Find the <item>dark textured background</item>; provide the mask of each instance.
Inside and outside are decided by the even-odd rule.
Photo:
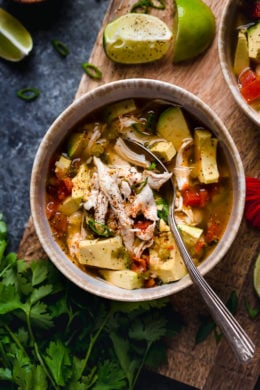
[[[0,0],[0,6],[14,15],[25,25],[32,35],[34,44],[33,49],[29,56],[17,63],[13,63],[0,59],[0,80],[1,84],[0,105],[0,210],[8,224],[10,241],[9,246],[10,250],[16,251],[30,214],[29,193],[30,177],[33,160],[40,141],[50,125],[55,119],[73,100],[83,73],[81,66],[89,57],[110,0],[49,0],[45,4],[29,5],[18,4],[11,0]],[[137,387],[138,390],[186,390],[191,388],[156,374],[144,370],[141,374]],[[34,87],[40,89],[40,96],[32,102],[26,102],[16,97],[16,92],[23,87]],[[68,46],[70,53],[66,58],[62,58],[54,49],[51,43],[51,39],[58,39]]]

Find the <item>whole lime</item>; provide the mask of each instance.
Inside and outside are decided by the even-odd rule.
[[[211,44],[214,38],[216,29],[216,24],[215,17],[210,7],[201,0],[175,0],[176,6],[176,10],[173,22],[173,36],[174,40],[173,57],[173,62],[176,63],[194,58],[206,50]]]

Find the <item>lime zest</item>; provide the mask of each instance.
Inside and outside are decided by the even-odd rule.
[[[86,74],[93,79],[94,79],[98,80],[102,78],[102,73],[100,69],[94,65],[90,63],[87,62],[82,64],[82,67]]]
[[[53,46],[58,53],[63,57],[65,57],[69,54],[69,50],[67,46],[62,42],[56,39],[54,39],[51,41]]]
[[[17,96],[21,99],[27,101],[32,101],[34,100],[39,96],[40,92],[37,88],[31,87],[25,87],[27,88],[23,88],[18,91],[17,92]]]

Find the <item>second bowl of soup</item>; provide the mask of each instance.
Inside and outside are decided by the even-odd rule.
[[[229,0],[226,5],[221,16],[219,37],[218,42],[220,63],[225,80],[234,98],[245,114],[259,126],[260,124],[260,42],[259,38],[260,32],[260,11],[259,2],[255,0],[245,1],[247,0]]]
[[[153,80],[134,79],[111,83],[90,92],[72,104],[53,124],[42,141],[36,156],[32,173],[31,188],[31,208],[36,231],[44,249],[59,270],[75,283],[84,289],[107,298],[132,301],[154,299],[174,293],[188,286],[191,282],[168,224],[169,193],[168,180],[173,177],[176,189],[175,214],[177,223],[187,248],[203,275],[216,265],[226,253],[235,237],[243,215],[244,197],[244,173],[238,152],[227,130],[210,108],[189,92],[167,83]],[[127,140],[134,140],[146,146],[167,166],[169,174],[160,171],[155,161],[135,150]]]

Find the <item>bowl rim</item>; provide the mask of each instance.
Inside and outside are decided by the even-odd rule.
[[[123,92],[121,99],[133,97],[143,97],[143,90],[165,94],[172,97],[169,101],[175,102],[177,96],[182,101],[188,100],[190,109],[194,106],[198,107],[201,115],[205,116],[203,123],[208,116],[212,126],[221,130],[224,141],[223,146],[228,142],[228,156],[230,163],[234,165],[236,170],[233,185],[237,190],[235,195],[237,202],[236,209],[232,208],[231,217],[237,222],[234,226],[229,223],[224,234],[226,240],[221,240],[222,244],[218,244],[218,251],[217,255],[213,253],[203,262],[198,267],[203,276],[216,266],[228,251],[236,236],[242,220],[245,200],[245,178],[243,166],[237,149],[229,132],[217,115],[210,107],[199,98],[190,92],[176,85],[163,81],[139,78],[134,78],[109,82],[86,93],[71,103],[53,122],[42,139],[35,156],[32,169],[30,187],[30,202],[32,219],[38,238],[50,261],[72,282],[84,290],[104,298],[123,301],[142,301],[162,298],[178,292],[190,286],[192,282],[189,275],[176,282],[166,284],[150,289],[143,288],[134,290],[126,290],[112,285],[100,278],[94,278],[79,269],[64,253],[52,237],[50,229],[45,213],[44,201],[45,197],[41,188],[42,178],[47,169],[46,154],[50,157],[52,153],[49,148],[55,149],[60,143],[61,139],[54,146],[53,139],[54,133],[61,132],[64,125],[68,132],[71,126],[66,126],[66,121],[69,122],[82,108],[85,114],[81,114],[81,120],[93,110],[86,111],[85,107],[89,105],[100,96],[106,100]],[[109,103],[111,99],[106,103],[96,104],[98,108]],[[113,102],[121,98],[114,98]]]
[[[244,99],[240,93],[235,81],[235,77],[232,73],[230,69],[231,65],[229,65],[228,58],[227,49],[228,49],[226,44],[228,35],[230,34],[230,14],[235,14],[234,6],[239,3],[240,0],[228,0],[224,7],[220,18],[218,40],[217,38],[218,46],[218,53],[221,70],[225,81],[235,101],[247,117],[251,119],[259,128],[260,124],[260,114],[249,105],[247,103]]]

